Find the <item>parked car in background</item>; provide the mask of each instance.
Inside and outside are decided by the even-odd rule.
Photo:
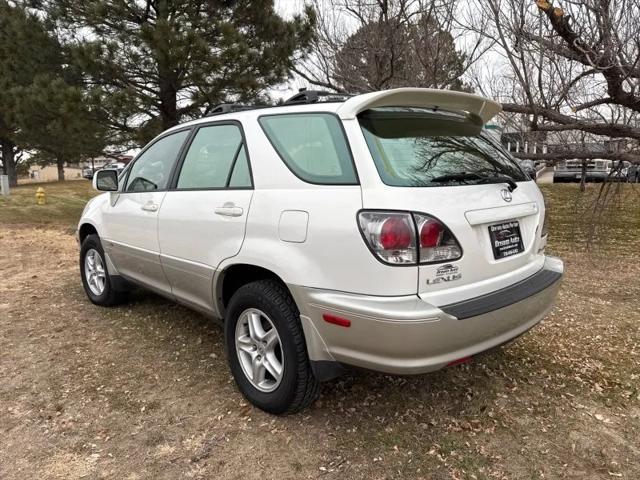
[[[631,163],[627,161],[618,162],[620,161],[613,161],[611,172],[609,178],[612,181],[628,182],[628,170],[631,165]]]
[[[85,167],[82,171],[82,177],[89,180],[93,179],[94,173],[94,169],[91,167]]]
[[[520,159],[519,158],[518,163],[523,170],[531,179],[536,180],[537,176],[537,172],[535,164],[533,160],[525,159]]]
[[[559,162],[554,168],[554,172],[553,179],[554,183],[565,182],[580,182],[582,177],[582,170],[583,160],[576,159]],[[593,159],[586,162],[586,181],[591,182],[601,182],[608,178],[611,172],[613,164],[613,160],[597,159]]]
[[[526,176],[509,153],[491,137],[483,133],[483,125],[502,110],[498,102],[467,93],[412,87],[350,96],[304,91],[277,107],[219,106],[210,116],[173,127],[150,142],[120,177],[109,168],[96,172],[94,186],[105,193],[90,200],[82,214],[77,233],[80,249],[80,274],[87,297],[96,305],[109,306],[124,301],[131,284],[140,285],[206,314],[222,323],[230,369],[241,392],[255,405],[273,414],[302,410],[318,396],[319,381],[331,380],[351,366],[393,374],[421,374],[464,362],[472,356],[514,340],[540,322],[553,306],[563,273],[563,261],[546,255],[547,230],[543,197],[535,182]]]
[[[112,162],[114,163],[106,164],[103,168],[103,169],[110,170],[116,170],[119,176],[124,170],[126,166],[126,164],[122,162]]]
[[[102,169],[113,170],[117,171],[119,176],[124,170],[127,164],[123,162],[111,162],[113,163],[105,164],[103,167],[94,169],[91,167],[86,167],[82,170],[82,174],[83,178],[88,179],[93,179],[95,172],[96,172]]]

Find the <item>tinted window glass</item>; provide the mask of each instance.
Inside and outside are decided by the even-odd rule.
[[[227,186],[227,180],[234,161],[242,144],[242,136],[239,128],[234,125],[221,125],[200,128],[190,146],[181,169],[177,185],[177,189],[192,189],[223,188]]]
[[[247,155],[246,157],[245,147],[243,146],[240,151],[236,160],[229,184],[229,188],[248,187],[252,187]]]
[[[189,134],[189,130],[184,130],[177,133],[166,136],[159,140],[146,150],[132,165],[125,190],[126,192],[163,190],[167,188],[168,183],[172,168],[176,160],[181,147]]]
[[[481,123],[462,115],[411,108],[382,108],[367,111],[359,116],[360,124],[381,179],[386,185],[415,187],[487,183],[487,178],[507,176],[516,181],[529,180],[511,156],[496,142],[483,132]]]
[[[260,118],[260,123],[267,136],[288,167],[300,178],[311,183],[326,184],[356,184],[357,180],[352,160],[345,137],[338,119],[334,115],[318,113],[302,114],[274,115]]]

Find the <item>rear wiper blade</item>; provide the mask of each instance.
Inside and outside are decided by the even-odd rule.
[[[511,178],[507,176],[501,175],[496,175],[492,176],[488,175],[489,176],[482,176],[479,183],[505,183],[508,185],[508,189],[511,193],[518,187],[517,183]]]
[[[434,177],[429,181],[436,183],[458,182],[462,182],[470,180],[475,180],[479,183],[507,183],[509,191],[515,190],[518,186],[514,180],[507,176],[495,175],[485,175],[474,173],[461,172],[457,174],[451,174]]]

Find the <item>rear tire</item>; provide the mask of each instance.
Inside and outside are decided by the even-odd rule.
[[[82,243],[80,253],[80,268],[82,283],[86,294],[90,301],[95,304],[101,306],[112,306],[122,303],[127,300],[128,296],[127,292],[119,291],[114,288],[112,280],[108,274],[106,258],[98,235],[91,234],[86,237]]]
[[[252,404],[269,413],[276,414],[294,413],[305,408],[315,401],[319,394],[319,384],[312,372],[307,352],[305,339],[299,317],[299,312],[290,294],[282,284],[273,280],[261,280],[243,286],[236,291],[229,302],[225,318],[225,341],[230,369],[241,392]],[[278,346],[275,353],[266,351],[267,342],[254,341],[252,333],[256,331],[262,332],[256,338],[277,338]],[[260,361],[268,365],[261,375],[252,369],[255,361],[257,365],[256,369],[260,369]],[[261,322],[248,334],[250,319]],[[270,356],[273,360],[271,365],[268,360]],[[279,366],[274,369],[273,364]]]

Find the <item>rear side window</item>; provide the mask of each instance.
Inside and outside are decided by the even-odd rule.
[[[391,186],[412,187],[422,187],[487,183],[493,178],[506,176],[516,181],[529,180],[512,157],[496,142],[483,132],[481,121],[463,115],[416,108],[380,108],[366,111],[358,116],[362,130],[380,176],[384,183]]]
[[[352,159],[345,136],[338,118],[333,115],[324,113],[303,113],[299,114],[270,115],[261,117],[259,121],[265,133],[279,155],[291,171],[298,177],[307,182],[316,184],[345,185],[353,185],[358,183]]]
[[[177,185],[177,189],[217,189],[229,187],[234,188],[251,187],[251,182],[246,154],[245,155],[242,135],[238,125],[213,125],[199,128],[186,155],[179,174]]]

